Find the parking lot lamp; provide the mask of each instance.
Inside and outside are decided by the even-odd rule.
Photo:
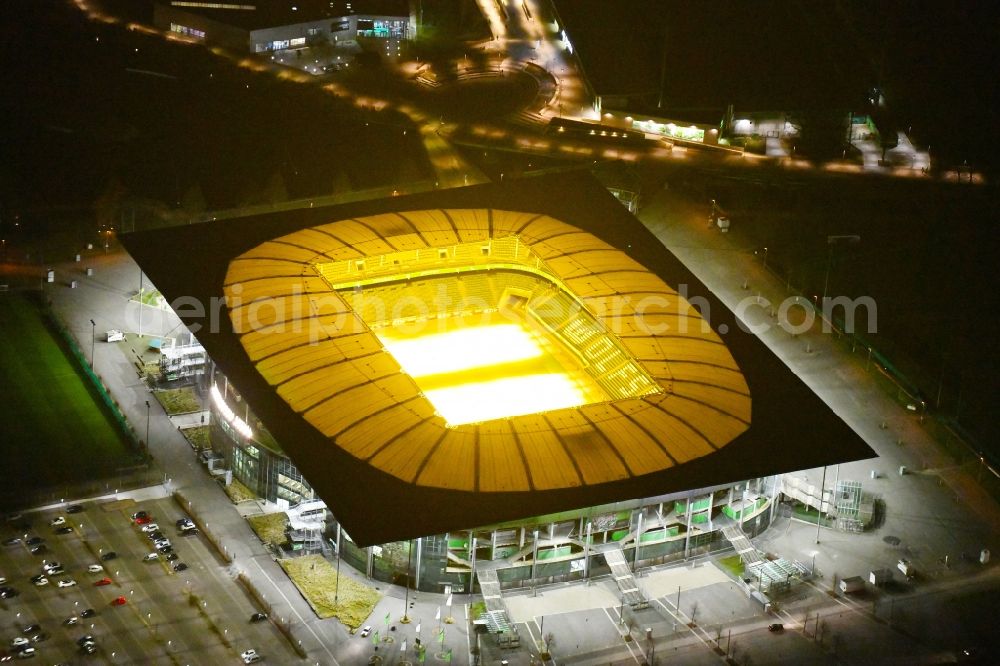
[[[92,325],[92,333],[91,356],[91,366],[93,370],[95,367],[95,360],[94,356],[96,335],[96,324],[94,320],[90,318],[90,322]]]
[[[146,436],[145,434],[145,446],[148,453],[149,447],[149,438],[150,416],[150,402],[146,399],[145,404],[147,411]]]

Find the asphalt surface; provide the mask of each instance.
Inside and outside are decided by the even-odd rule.
[[[36,645],[39,656],[52,663],[71,660],[76,663],[240,664],[239,652],[251,647],[271,659],[271,663],[286,663],[294,654],[285,639],[270,622],[249,623],[250,616],[257,610],[202,536],[180,536],[174,522],[183,515],[171,498],[143,501],[109,499],[85,503],[86,511],[70,515],[54,510],[23,514],[32,524],[28,531],[7,523],[0,525],[3,540],[13,535],[22,536],[22,543],[0,547],[0,571],[21,596],[0,601],[0,625],[5,643],[19,633],[22,625],[37,623],[51,638]],[[174,562],[141,560],[152,548],[150,541],[132,522],[129,515],[140,508],[150,511],[180,557]],[[66,573],[48,577],[50,584],[39,588],[29,581],[45,562],[60,561]],[[92,656],[81,655],[74,641],[86,634],[94,636],[99,650]],[[48,552],[33,556],[23,542],[24,534],[45,538]],[[73,533],[58,536],[48,522],[57,515],[65,515],[74,527]],[[93,608],[97,614],[66,627],[63,621],[86,608]],[[77,586],[60,589],[56,580],[75,579]],[[99,562],[106,571],[89,574],[87,566]],[[172,564],[185,562],[189,569],[175,573]],[[117,558],[105,561],[98,558],[113,550]],[[116,607],[111,600],[123,596],[127,603]],[[113,580],[109,585],[95,586],[104,576]],[[199,608],[196,603],[199,598],[205,603]]]

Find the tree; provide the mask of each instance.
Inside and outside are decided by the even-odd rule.
[[[287,201],[288,194],[284,179],[280,171],[276,171],[270,177],[261,195],[263,202],[273,204]]]
[[[196,216],[205,211],[206,207],[206,201],[200,184],[196,183],[187,189],[181,199],[181,207],[183,211],[191,216]]]
[[[836,109],[819,108],[801,110],[789,116],[789,120],[798,130],[798,136],[795,141],[795,153],[817,160],[824,161],[840,155],[846,134],[846,113]]]
[[[94,202],[95,216],[99,229],[109,229],[115,227],[119,219],[122,202],[127,193],[127,189],[116,176],[112,176]]]

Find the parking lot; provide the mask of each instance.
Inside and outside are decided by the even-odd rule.
[[[241,653],[252,648],[268,663],[289,663],[298,660],[291,647],[270,621],[251,622],[251,616],[258,611],[235,579],[238,569],[225,563],[200,534],[183,535],[176,522],[185,516],[171,498],[137,502],[130,500],[110,500],[82,504],[79,513],[68,513],[63,506],[30,513],[0,523],[0,577],[7,579],[0,586],[17,592],[0,600],[0,654],[17,656],[14,639],[22,636],[45,663],[82,663],[211,664],[242,663]],[[156,550],[150,538],[130,516],[139,511],[147,512],[178,557],[170,561],[160,552],[155,560],[145,557]],[[56,562],[62,569],[44,576],[48,583],[38,586],[31,580]],[[41,539],[45,549],[34,554],[35,538]],[[53,524],[61,515],[66,524]],[[183,570],[174,571],[179,563],[187,565]]]

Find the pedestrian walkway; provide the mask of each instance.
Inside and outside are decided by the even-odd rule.
[[[620,545],[616,543],[598,547],[597,551],[602,554],[611,570],[612,576],[619,589],[624,603],[628,604],[634,611],[648,607],[648,603],[637,585],[632,572],[628,565]]]

